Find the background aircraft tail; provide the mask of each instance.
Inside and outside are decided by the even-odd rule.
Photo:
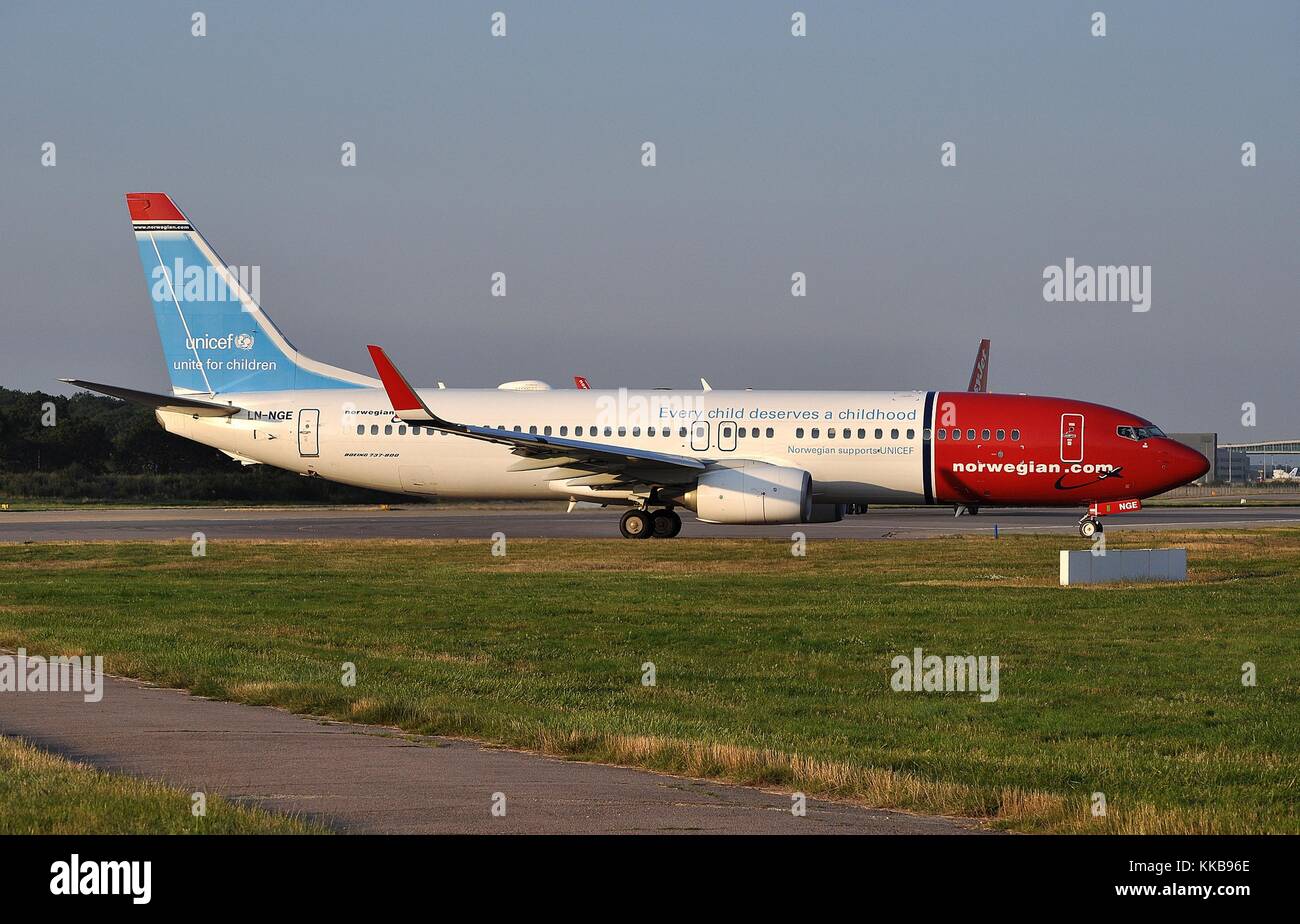
[[[967,392],[988,392],[988,367],[990,344],[990,340],[984,338],[980,343],[975,362],[968,385]]]
[[[174,395],[196,395],[327,388],[379,387],[375,379],[311,360],[299,353],[254,300],[260,285],[260,267],[229,268],[165,193],[127,193],[127,201]]]

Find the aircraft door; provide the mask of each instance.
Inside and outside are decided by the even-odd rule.
[[[1062,414],[1061,419],[1060,452],[1061,462],[1072,463],[1082,462],[1084,450],[1083,442],[1084,418],[1082,414]]]
[[[319,447],[318,434],[320,413],[319,409],[300,409],[298,417],[298,446],[301,457],[319,457]]]
[[[692,449],[698,451],[706,451],[710,448],[709,425],[708,421],[698,421],[691,425],[691,440],[690,444]]]

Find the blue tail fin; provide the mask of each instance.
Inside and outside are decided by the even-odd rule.
[[[255,299],[261,270],[236,271],[226,265],[165,193],[128,193],[127,200],[173,390],[177,395],[209,395],[301,389],[379,387],[378,380],[308,359],[298,352],[261,309]]]

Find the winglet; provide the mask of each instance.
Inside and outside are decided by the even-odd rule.
[[[987,383],[990,341],[984,338],[980,343],[979,349],[969,382],[967,392],[987,392],[988,382]]]
[[[590,386],[585,376],[579,375],[574,375],[574,380],[576,388],[582,390],[589,390]]]
[[[374,345],[368,345],[368,350],[396,415],[403,420],[412,421],[426,420],[432,422],[442,422],[429,409],[388,357],[381,347]]]

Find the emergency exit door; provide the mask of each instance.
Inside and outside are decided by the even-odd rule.
[[[320,413],[319,409],[301,409],[298,416],[298,446],[301,457],[319,457],[319,447],[318,434]]]

